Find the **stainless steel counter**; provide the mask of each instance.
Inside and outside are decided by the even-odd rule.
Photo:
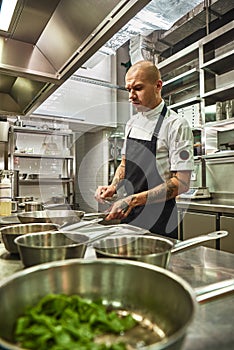
[[[199,306],[193,322],[188,331],[182,350],[217,350],[215,349],[229,350],[233,347],[234,341],[234,333],[233,331],[234,317],[233,307],[234,303],[234,293],[197,305]],[[197,247],[184,252],[172,255],[169,268],[170,270],[179,275],[192,285],[194,289],[221,281],[229,280],[234,277],[234,255],[204,247]],[[24,268],[23,267],[20,260],[16,257],[11,256],[4,248],[3,244],[0,244],[0,280]],[[93,250],[89,248],[86,255],[87,259],[95,258]]]
[[[230,214],[234,214],[234,202],[230,200],[224,199],[212,198],[210,199],[196,199],[192,200],[186,199],[177,199],[177,205],[178,209],[186,209],[201,211],[220,213]]]

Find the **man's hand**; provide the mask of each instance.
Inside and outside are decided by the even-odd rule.
[[[109,213],[108,214],[105,218],[107,221],[115,219],[122,219],[127,217],[131,211],[134,206],[133,207],[132,202],[133,196],[128,196],[128,197],[118,200],[108,209]]]
[[[112,185],[108,185],[110,186],[98,186],[98,187],[95,193],[95,198],[98,202],[103,203],[104,203],[105,199],[108,198],[112,197],[116,192],[116,186]]]

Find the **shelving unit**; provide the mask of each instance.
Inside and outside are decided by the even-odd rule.
[[[196,111],[196,120],[198,121],[193,129],[194,137],[194,147],[199,134],[199,136],[202,142],[203,137],[202,129],[206,122],[206,107],[214,105],[214,110],[216,107],[216,102],[225,102],[234,98],[234,43],[232,39],[234,35],[234,21],[232,20],[215,31],[209,34],[176,53],[168,58],[164,59],[159,56],[158,69],[159,67],[162,76],[163,84],[162,95],[169,107],[180,113],[186,118],[193,121],[193,111]],[[203,152],[206,150],[202,147]]]
[[[209,35],[201,41],[200,48],[200,65],[202,81],[201,82],[201,96],[205,101],[205,105],[210,105],[218,101],[222,102],[233,98],[234,94],[234,85],[233,81],[234,75],[234,44],[232,39],[234,34],[234,21],[231,22]]]
[[[51,197],[59,196],[64,198],[68,204],[72,205],[74,201],[74,158],[73,135],[72,130],[51,130],[35,128],[11,126],[10,131],[9,156],[9,167],[14,171],[19,172],[19,177],[18,186],[20,195],[28,194],[30,190],[32,195],[40,198],[43,202],[50,201]],[[26,178],[22,178],[22,174],[26,174]],[[24,141],[24,135],[27,136]]]

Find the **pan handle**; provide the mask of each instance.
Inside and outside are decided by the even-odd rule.
[[[218,282],[205,286],[197,288],[194,289],[196,297],[196,299],[199,303],[208,301],[212,299],[216,298],[227,293],[232,293],[234,290],[234,278]]]
[[[229,232],[225,231],[221,230],[222,231],[217,231],[210,233],[198,236],[175,244],[173,248],[171,249],[171,253],[175,253],[191,248],[189,247],[194,247],[200,245],[204,242],[208,242],[207,241],[219,239],[227,236]]]

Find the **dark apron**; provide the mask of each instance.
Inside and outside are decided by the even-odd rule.
[[[155,157],[156,157],[157,141],[158,135],[163,121],[167,111],[166,105],[164,105],[153,134],[151,141],[140,140],[129,137],[130,131],[127,137],[126,148],[126,154],[125,179],[118,185],[118,192],[128,195],[149,190],[163,183],[164,182],[157,169]],[[164,200],[160,203],[152,204],[148,204],[144,206],[139,206],[132,209],[132,210],[126,219],[122,220],[122,223],[126,223],[150,230],[150,232],[174,238],[178,237],[177,227],[178,225],[177,212],[175,198],[168,200]]]

